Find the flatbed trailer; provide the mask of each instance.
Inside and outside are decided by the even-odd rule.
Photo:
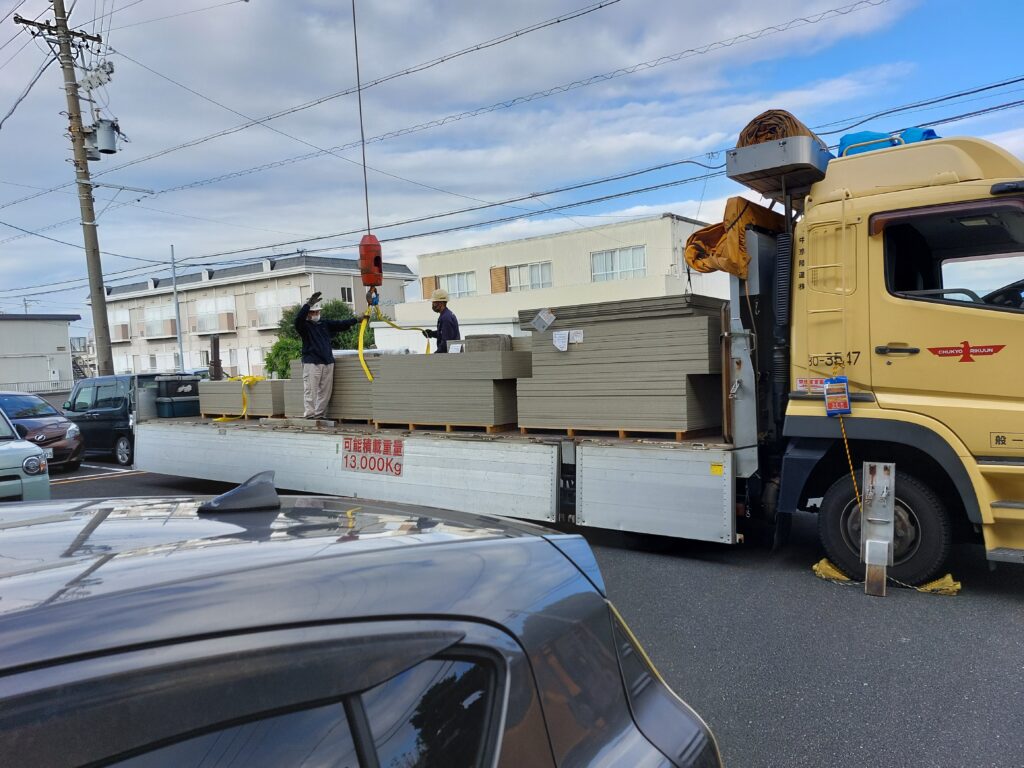
[[[333,428],[305,427],[251,420],[220,422],[199,418],[141,420],[136,426],[136,467],[147,471],[239,483],[258,472],[274,469],[278,488],[388,502],[426,503],[439,508],[532,520],[676,536],[732,544],[742,539],[737,532],[732,446],[721,441],[597,438],[565,438],[507,433],[496,435],[376,429],[368,425],[342,424]],[[359,466],[364,453],[351,450],[354,441],[375,440],[390,446],[390,466],[381,451],[372,452],[376,459]]]

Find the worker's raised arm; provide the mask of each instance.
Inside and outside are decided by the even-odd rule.
[[[294,320],[294,327],[301,336],[304,331],[307,317],[313,306],[320,301],[321,296],[321,292],[315,292],[306,303],[301,306]]]
[[[358,324],[360,322],[360,318],[347,318],[349,319],[337,320],[329,320],[325,323],[329,332],[332,334],[342,332],[347,330]]]

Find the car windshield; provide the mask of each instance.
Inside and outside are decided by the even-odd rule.
[[[5,394],[0,396],[0,409],[11,419],[24,419],[48,416],[60,415],[59,411],[40,397],[29,394]]]

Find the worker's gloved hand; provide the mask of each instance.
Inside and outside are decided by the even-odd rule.
[[[421,329],[423,335],[427,338],[432,338],[436,337],[436,331],[425,329]]]
[[[367,298],[367,304],[370,306],[379,306],[379,295],[377,290],[375,287],[371,287],[367,292],[366,296]]]
[[[314,306],[316,304],[321,300],[322,294],[321,292],[317,291],[309,298],[308,303],[310,307]]]

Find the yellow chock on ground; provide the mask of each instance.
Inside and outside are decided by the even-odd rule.
[[[944,576],[915,588],[920,592],[941,595],[954,596],[960,592],[962,586],[961,582],[954,580],[951,574],[947,574]]]
[[[833,564],[827,558],[823,558],[817,563],[812,566],[813,572],[820,578],[832,581],[849,581],[849,578],[844,574]]]

